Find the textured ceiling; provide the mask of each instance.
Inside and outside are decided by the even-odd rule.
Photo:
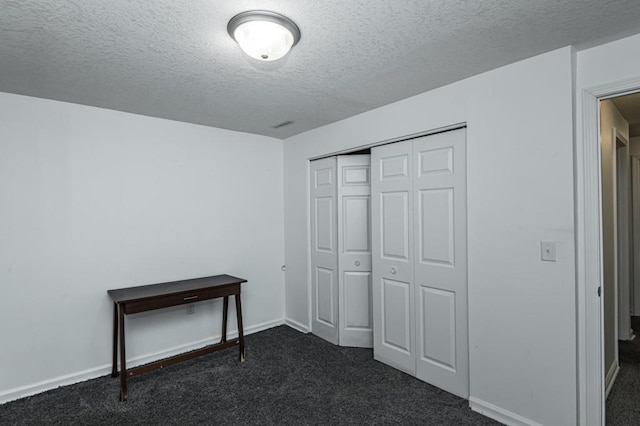
[[[246,0],[78,0],[70,1],[0,0],[0,91],[60,100],[277,137],[284,138],[531,56],[568,45],[586,46],[640,32],[640,1],[636,0],[325,0],[250,1]],[[259,62],[246,57],[225,31],[228,20],[241,11],[266,8],[289,16],[299,25],[303,38],[285,59],[271,63]],[[287,121],[295,122],[277,129],[272,127]]]

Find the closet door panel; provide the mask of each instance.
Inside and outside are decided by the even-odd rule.
[[[339,310],[340,314],[339,341],[340,346],[373,347],[373,322],[371,304],[371,236],[370,228],[371,206],[370,194],[371,188],[370,155],[349,155],[347,156],[338,156],[337,162],[338,172],[338,212],[339,272],[340,276],[339,287]]]
[[[334,303],[335,271],[319,267],[315,268],[316,275],[315,279],[316,285],[316,292],[315,296],[316,304],[316,321],[317,321],[329,327],[333,328],[337,325],[335,323],[336,317],[334,309]]]
[[[337,344],[339,335],[338,322],[338,279],[339,275],[338,266],[337,217],[337,175],[336,171],[337,163],[336,156],[311,162],[310,190],[311,206],[311,250],[312,280],[312,333],[332,343]]]
[[[373,328],[372,324],[371,301],[371,272],[345,272],[343,276],[344,280],[344,300],[345,308],[344,329],[348,331],[367,331],[369,335],[367,340],[372,339],[371,333]],[[341,345],[345,345],[341,340]]]
[[[415,294],[417,355],[416,370],[417,377],[463,398],[469,397],[467,294],[466,165],[466,131],[462,129],[438,134],[415,140],[413,149],[414,171],[414,194],[416,207],[415,224]]]
[[[411,374],[415,374],[414,337],[413,268],[413,209],[411,161],[412,149],[412,142],[408,141],[372,148],[372,225],[373,294],[374,340],[374,358]]]
[[[455,328],[456,324],[455,313],[455,293],[427,287],[422,287],[419,289],[420,295],[420,311],[423,315],[421,326],[422,338],[418,340],[424,345],[420,348],[423,356],[431,362],[442,367],[454,370],[456,369],[456,344],[455,340],[456,332]]]
[[[410,196],[409,191],[404,190],[402,191],[389,191],[380,194],[381,228],[381,257],[393,261],[401,261],[408,264],[410,247],[409,242],[410,235],[409,231],[410,227],[409,218],[410,214],[409,207],[409,202]]]
[[[411,316],[410,318],[411,287],[410,283],[386,279],[382,279],[382,322],[383,326],[381,338],[383,345],[401,352],[407,355],[411,356]]]
[[[420,262],[426,264],[430,263],[434,264],[454,266],[454,251],[455,245],[453,224],[454,226],[454,193],[452,188],[445,188],[443,189],[434,189],[422,190],[418,192],[420,211],[419,217],[420,234]]]
[[[353,196],[343,195],[342,200],[342,222],[343,242],[342,253],[356,255],[360,254],[364,256],[370,255],[371,248],[370,241],[369,221],[370,213],[370,196]],[[365,260],[369,264],[369,260]]]

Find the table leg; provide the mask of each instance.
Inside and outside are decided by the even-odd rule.
[[[120,401],[127,401],[127,375],[126,362],[125,339],[124,314],[124,310],[122,306],[119,306],[119,312],[120,346],[120,364],[121,362],[120,371],[121,384],[120,395]]]
[[[117,303],[114,303],[114,312],[113,335],[113,341],[112,364],[112,370],[111,377],[117,377],[118,373],[117,364],[117,358],[118,336],[118,307]]]
[[[242,318],[241,305],[240,294],[240,290],[235,296],[237,318],[238,334],[240,353],[240,362],[244,362],[245,358],[245,353],[244,340]]]
[[[227,328],[228,306],[228,296],[224,296],[223,301],[223,311],[222,328],[222,332],[221,343],[225,343],[227,340]]]

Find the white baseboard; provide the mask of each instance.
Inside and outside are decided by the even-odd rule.
[[[469,397],[469,405],[471,409],[485,416],[493,419],[506,425],[513,426],[541,426],[543,425],[494,405],[473,397]]]
[[[605,400],[609,396],[617,377],[620,370],[619,364],[616,360],[615,362],[613,362],[606,375],[605,380],[606,391],[605,392]]]
[[[111,364],[107,364],[42,381],[10,389],[0,392],[0,404],[40,393],[49,390],[68,385],[111,374]],[[182,345],[177,346],[153,353],[140,356],[127,360],[128,367],[132,367],[149,363],[161,359],[196,349],[219,342],[221,336],[219,335]],[[284,320],[274,320],[244,328],[244,334],[248,335],[284,324]],[[230,339],[237,338],[238,332],[229,332],[227,337]]]
[[[308,327],[294,320],[290,319],[285,319],[285,324],[292,328],[304,333],[309,333],[310,331]]]

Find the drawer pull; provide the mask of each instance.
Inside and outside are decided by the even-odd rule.
[[[198,297],[196,294],[195,296],[191,296],[185,297],[184,296],[183,301],[188,301],[197,299]]]

